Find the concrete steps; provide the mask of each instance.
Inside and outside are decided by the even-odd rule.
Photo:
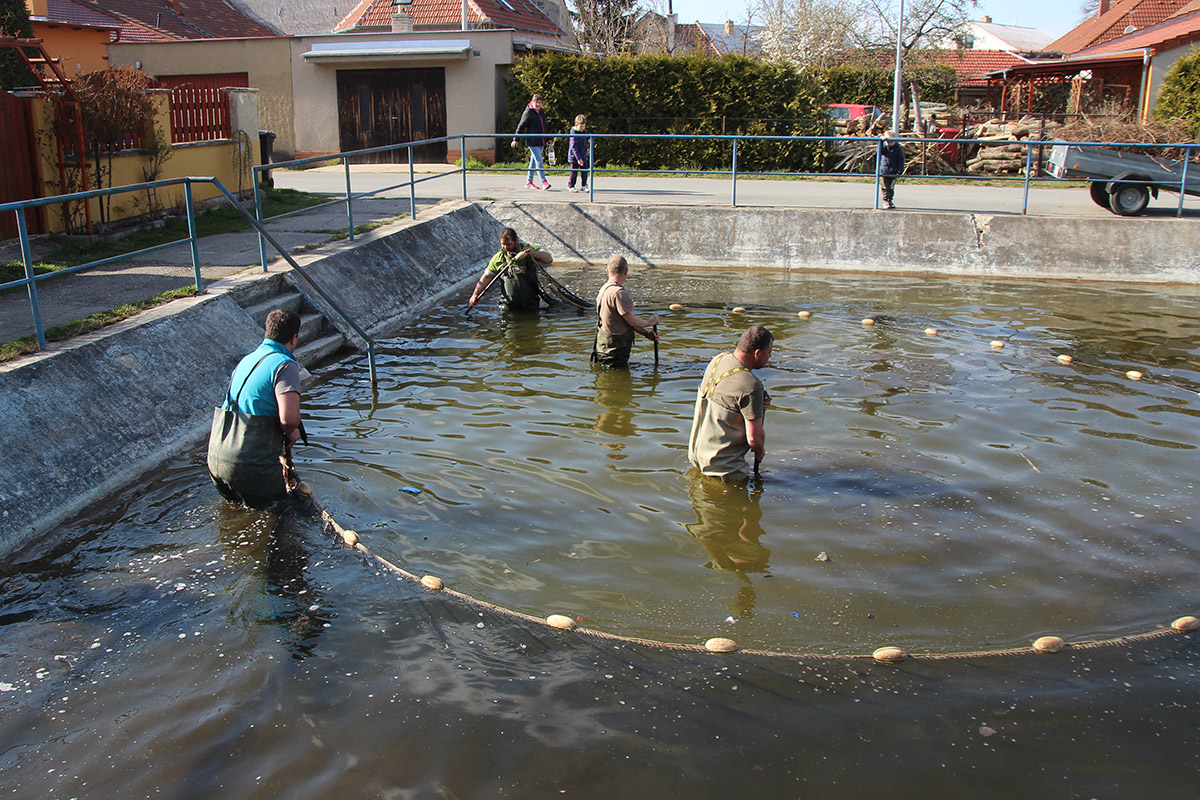
[[[260,327],[264,326],[266,318],[273,309],[280,308],[299,314],[302,320],[295,355],[300,364],[307,368],[312,368],[328,360],[350,346],[346,339],[338,330],[307,297],[300,292],[290,280],[258,281],[254,291],[241,293],[234,298]]]

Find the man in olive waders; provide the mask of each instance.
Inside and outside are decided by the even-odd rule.
[[[537,274],[538,264],[547,265],[554,261],[551,254],[527,243],[521,242],[515,230],[509,227],[502,230],[500,236],[501,249],[492,257],[478,281],[468,302],[469,307],[473,308],[493,281],[500,279],[504,306],[510,311],[537,312],[542,294]]]
[[[645,336],[653,342],[659,342],[659,334],[654,328],[659,322],[658,316],[653,314],[648,318],[639,317],[635,312],[632,297],[624,285],[628,275],[628,265],[625,257],[613,255],[607,265],[608,282],[598,291],[595,304],[598,317],[597,328],[592,360],[606,367],[627,367],[636,333]]]
[[[297,314],[276,308],[268,315],[265,325],[265,338],[260,346],[241,360],[233,372],[225,400],[214,412],[207,461],[212,482],[226,499],[256,508],[266,507],[288,496],[289,481],[295,481],[290,462],[290,447],[302,434],[300,410],[301,372],[293,355],[302,321]]]
[[[735,482],[748,480],[750,474],[745,455],[753,452],[753,474],[757,476],[765,453],[764,415],[771,401],[762,383],[752,371],[766,366],[773,352],[773,335],[762,325],[753,325],[743,333],[734,352],[717,355],[708,365],[698,390],[688,448],[689,461],[706,476]]]

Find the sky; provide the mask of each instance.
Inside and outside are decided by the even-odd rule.
[[[982,0],[972,15],[976,20],[985,15],[991,16],[993,22],[1041,29],[1053,38],[1057,38],[1078,24],[1081,17],[1079,0]],[[680,23],[702,22],[709,23],[719,23],[728,18],[740,23],[745,21],[747,8],[754,0],[672,0],[674,11],[678,14]]]

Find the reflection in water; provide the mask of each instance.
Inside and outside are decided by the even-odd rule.
[[[737,482],[729,482],[704,475],[694,467],[687,475],[689,495],[697,521],[684,526],[701,546],[709,560],[703,566],[717,571],[734,573],[744,582],[730,608],[734,615],[746,619],[752,619],[757,595],[747,573],[767,571],[770,552],[759,540],[764,534],[760,501],[762,493],[762,479]]]
[[[290,507],[281,513],[251,510],[237,504],[221,502],[218,509],[218,537],[225,551],[227,563],[241,570],[237,594],[241,602],[235,605],[236,613],[246,626],[275,625],[281,632],[280,641],[297,660],[312,655],[315,642],[327,619],[321,615],[320,590],[310,585],[306,577],[309,560],[309,547],[297,523],[302,511]]]
[[[604,409],[596,418],[595,430],[617,438],[602,443],[608,450],[608,456],[616,460],[624,459],[625,442],[621,439],[634,436],[636,432],[631,404],[634,382],[628,369],[611,369],[599,367],[594,369],[596,397],[596,403]]]

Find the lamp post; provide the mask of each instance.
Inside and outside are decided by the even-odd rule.
[[[902,34],[904,15],[904,0],[900,0],[896,42],[896,51],[893,96],[893,113],[892,130],[898,135],[901,129],[900,116],[902,93],[902,79],[901,75],[902,57]]]

